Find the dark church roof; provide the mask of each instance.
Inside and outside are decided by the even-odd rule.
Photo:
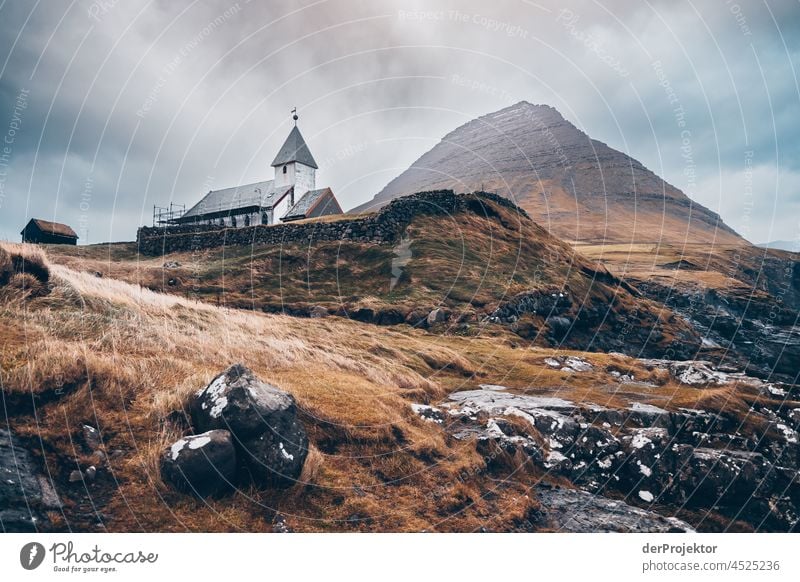
[[[297,126],[294,126],[286,140],[271,165],[274,167],[293,162],[298,162],[316,169],[319,169],[305,142]]]
[[[332,193],[331,188],[323,188],[321,189],[313,190],[306,192],[286,214],[281,220],[293,220],[303,218],[310,212],[327,193]]]
[[[292,186],[285,186],[275,189],[273,180],[269,180],[240,186],[213,191],[209,192],[203,199],[185,213],[179,220],[219,213],[226,213],[244,208],[251,207],[271,208],[280,201]]]
[[[48,221],[40,219],[31,219],[26,227],[26,229],[33,223],[41,232],[53,235],[78,239],[78,236],[72,228],[65,224]],[[20,234],[24,234],[24,230],[20,233]]]

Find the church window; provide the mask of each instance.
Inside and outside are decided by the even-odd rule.
[[[250,226],[250,217],[249,215],[245,215],[244,222],[244,226],[246,227]]]
[[[282,170],[283,174],[287,174],[287,165],[284,165]]]
[[[237,221],[235,216],[232,216],[231,219],[231,226],[235,228],[237,225]]]

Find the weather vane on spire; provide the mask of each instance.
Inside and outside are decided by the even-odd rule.
[[[292,117],[294,121],[295,126],[297,125],[297,121],[299,118],[297,114],[297,109],[295,106],[292,110]]]

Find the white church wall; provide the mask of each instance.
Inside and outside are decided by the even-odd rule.
[[[295,173],[295,188],[296,200],[306,192],[315,189],[315,169],[309,166],[303,164],[297,163]]]
[[[284,197],[274,208],[273,223],[277,223],[288,211],[292,204],[291,198],[292,198],[291,194]]]
[[[277,189],[284,186],[288,186],[294,183],[295,179],[295,163],[292,162],[284,165],[274,167],[274,187]],[[283,170],[284,166],[287,169],[285,174]]]

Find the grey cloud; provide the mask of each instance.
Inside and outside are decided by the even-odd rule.
[[[0,203],[0,236],[13,238],[32,213],[88,227],[90,241],[133,238],[137,224],[148,221],[153,203],[194,202],[205,189],[270,177],[269,162],[289,128],[288,110],[299,106],[303,131],[321,167],[320,179],[334,188],[346,208],[363,202],[446,133],[473,117],[522,99],[551,104],[593,137],[627,152],[714,209],[735,227],[742,225],[742,195],[720,189],[738,190],[745,150],[752,149],[761,178],[778,184],[764,184],[752,235],[792,239],[792,225],[781,217],[770,232],[770,208],[794,208],[798,203],[799,148],[795,128],[800,103],[791,65],[798,51],[798,5],[794,2],[769,2],[789,54],[768,11],[743,3],[736,15],[727,4],[623,1],[603,5],[590,1],[421,1],[233,2],[84,2],[36,7],[11,52],[11,47],[32,6],[7,2],[0,12],[0,56],[10,58],[0,74],[0,136],[6,132],[20,88],[30,89],[30,99],[12,153]],[[687,185],[680,128],[651,64],[659,59],[688,116],[697,180]],[[564,8],[579,18],[569,27],[559,15]],[[774,175],[763,169],[779,165]]]

